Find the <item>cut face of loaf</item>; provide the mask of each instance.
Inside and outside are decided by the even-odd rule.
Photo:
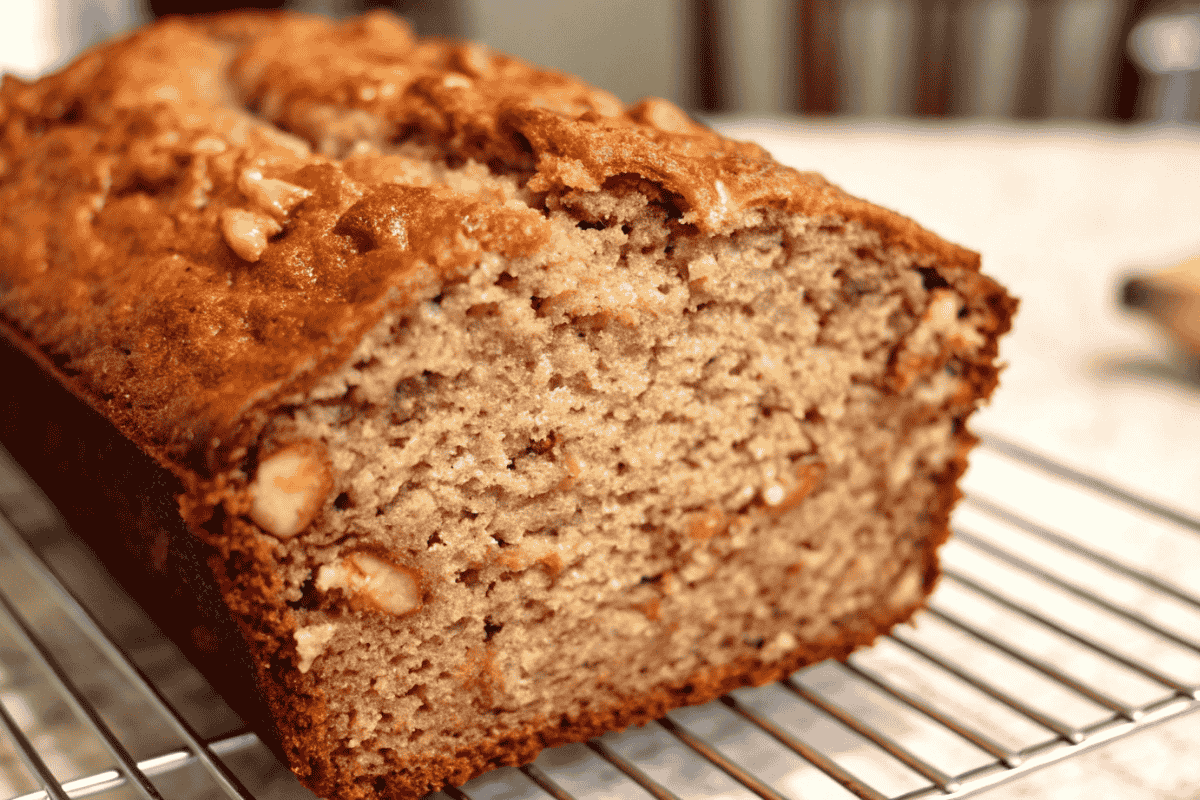
[[[385,781],[462,779],[480,765],[516,763],[541,747],[642,720],[745,682],[773,678],[817,658],[843,655],[912,613],[930,590],[967,439],[961,424],[981,393],[980,365],[996,322],[972,272],[927,266],[910,254],[882,249],[877,235],[856,224],[777,213],[753,214],[744,227],[716,237],[672,233],[666,210],[632,190],[566,198],[549,211],[553,247],[521,259],[485,253],[472,275],[403,312],[388,314],[363,340],[346,366],[280,411],[264,434],[251,484],[253,497],[278,496],[289,514],[250,516],[264,534],[241,521],[238,536],[262,539],[295,624],[278,647],[293,669],[285,714],[303,716],[320,707],[325,743],[356,772]],[[481,190],[496,192],[498,203],[525,203],[517,185],[466,167]],[[290,514],[304,508],[302,531]]]
[[[236,15],[159,24],[34,84],[5,80],[0,162],[0,312],[37,360],[155,460],[185,489],[178,501],[247,646],[282,749],[304,782],[324,797],[412,796],[535,756],[540,748],[636,723],[862,646],[919,609],[938,576],[936,556],[972,443],[965,420],[997,385],[996,340],[1007,328],[1016,303],[980,272],[977,256],[821,180],[780,166],[756,146],[722,139],[660,100],[626,108],[606,93],[474,46],[419,41],[386,15],[334,24],[306,17]]]

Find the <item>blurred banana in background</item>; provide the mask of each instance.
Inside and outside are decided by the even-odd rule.
[[[1170,268],[1151,273],[1135,275],[1127,279],[1122,288],[1122,302],[1126,307],[1146,313],[1171,336],[1174,342],[1194,357],[1200,360],[1200,256],[1196,256]]]

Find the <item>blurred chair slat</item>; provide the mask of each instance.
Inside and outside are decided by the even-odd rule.
[[[916,4],[913,48],[916,74],[912,112],[919,116],[947,116],[951,107],[951,94],[957,87],[954,78],[957,66],[956,23],[963,6],[958,0],[919,0]]]
[[[717,0],[693,0],[691,10],[691,33],[692,57],[695,73],[695,105],[698,110],[706,112],[720,111],[728,106],[728,91],[725,87],[729,82],[728,70],[723,68],[721,25],[717,17]]]
[[[800,87],[800,109],[809,114],[831,114],[839,111],[838,92],[837,48],[841,6],[841,0],[798,0],[798,76]]]
[[[1058,3],[1045,0],[1033,0],[1030,4],[1019,56],[1019,69],[1016,82],[1017,91],[1013,113],[1014,117],[1032,119],[1046,117],[1049,106],[1048,84],[1053,78],[1052,72],[1055,14]]]

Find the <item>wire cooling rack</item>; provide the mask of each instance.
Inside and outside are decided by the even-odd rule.
[[[654,724],[545,752],[526,768],[500,770],[434,797],[477,800],[553,798],[859,798],[878,800],[963,797],[1200,706],[1200,521],[1073,471],[1000,438],[986,437],[964,482],[967,497],[954,516],[955,536],[943,551],[945,575],[926,612],[844,663],[822,662],[771,686],[737,691],[708,705],[678,710]],[[0,800],[88,797],[311,798],[92,559],[15,464],[0,454]]]

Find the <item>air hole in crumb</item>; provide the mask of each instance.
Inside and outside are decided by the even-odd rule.
[[[439,294],[430,301],[432,304],[440,306],[444,299],[444,292],[443,294]]]
[[[544,455],[552,451],[557,441],[557,436],[556,432],[552,431],[543,439],[534,441],[532,439],[527,449],[528,453],[539,455]]]
[[[495,281],[495,285],[505,289],[513,289],[518,283],[518,279],[506,271],[498,275]]]
[[[62,123],[70,125],[81,121],[84,117],[84,106],[82,100],[76,100],[63,109],[59,118]]]
[[[522,152],[532,155],[534,153],[534,149],[529,139],[522,133],[518,131],[513,131],[511,135],[513,144]]]
[[[958,319],[964,319],[970,315],[970,309],[965,305],[959,309],[957,316]]]
[[[940,273],[936,268],[930,267],[918,267],[917,270],[921,275],[924,288],[928,291],[940,288],[946,288],[951,287],[949,283]]]
[[[535,312],[539,312],[541,307],[545,300],[545,298],[536,296],[532,296],[530,299],[531,306]]]
[[[444,544],[444,542],[440,536],[439,532],[435,532],[429,536],[427,540],[427,547],[431,548],[435,545]]]
[[[296,609],[300,609],[315,610],[320,606],[324,598],[324,594],[318,591],[315,587],[315,580],[311,573],[301,586],[301,598],[297,601],[288,603],[289,607]]]
[[[482,318],[498,316],[500,312],[498,303],[479,303],[468,308],[465,315],[470,318]]]
[[[485,618],[485,624],[484,628],[485,634],[485,641],[490,641],[496,633],[500,632],[504,627],[503,623],[493,623],[490,618]]]
[[[582,220],[575,224],[579,229],[586,230],[602,230],[606,227],[602,222],[584,221]]]
[[[334,507],[339,510],[347,510],[353,506],[350,496],[347,492],[342,492],[334,499]]]
[[[458,572],[456,582],[466,584],[469,588],[478,585],[480,578],[480,568],[472,567]]]
[[[408,124],[396,127],[388,138],[388,143],[396,147],[415,137],[419,131],[418,127],[414,124]]]
[[[819,424],[823,422],[823,416],[817,409],[808,409],[805,413],[804,417],[805,421],[811,424]]]
[[[621,475],[625,474],[628,470],[627,464],[623,462],[619,462],[616,467],[617,474]]]
[[[565,381],[561,375],[554,375],[550,380],[548,386],[549,389],[552,390],[562,387],[565,383]]]
[[[425,730],[418,728],[414,728],[408,735],[408,742],[414,742],[421,738],[425,735]]]

